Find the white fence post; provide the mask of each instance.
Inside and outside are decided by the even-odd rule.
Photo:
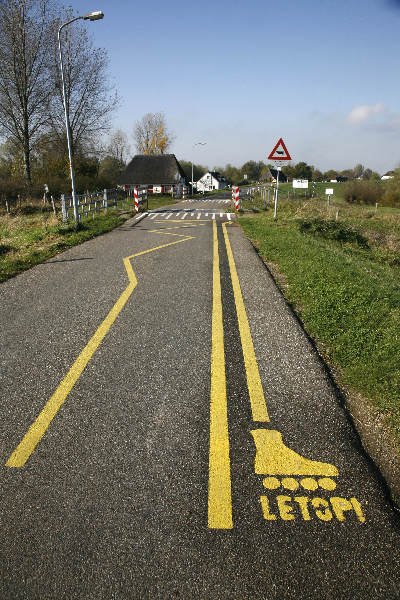
[[[61,195],[61,200],[62,214],[62,218],[63,222],[67,222],[68,220],[68,210],[65,198],[65,194]]]

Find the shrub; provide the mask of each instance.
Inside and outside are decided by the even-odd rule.
[[[384,188],[380,182],[356,180],[345,183],[344,190],[344,198],[348,203],[372,205],[378,202],[379,203],[384,193]]]
[[[358,232],[352,229],[343,223],[332,220],[326,220],[319,218],[315,218],[313,219],[303,219],[298,222],[298,226],[301,233],[314,235],[325,239],[334,240],[343,243],[348,243],[357,245],[363,248],[369,248],[367,239]]]
[[[385,191],[385,192],[380,202],[382,206],[396,207],[400,207],[400,189],[390,188]]]
[[[400,207],[400,170],[396,168],[393,179],[386,181],[384,185],[385,192],[383,197],[380,203],[385,206],[396,207]]]

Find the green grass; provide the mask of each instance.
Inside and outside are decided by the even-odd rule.
[[[86,220],[76,230],[74,224],[61,224],[54,215],[44,214],[39,211],[30,215],[24,215],[20,214],[12,217],[3,216],[0,220],[0,283],[36,265],[69,248],[109,231],[122,224],[130,215],[126,211],[122,213],[117,210],[109,210],[108,212]]]
[[[324,201],[314,201],[299,209],[294,202],[280,203],[277,221],[273,221],[272,211],[251,217],[241,217],[240,223],[246,233],[254,242],[263,258],[285,278],[284,294],[301,318],[307,331],[316,341],[322,353],[338,375],[338,382],[350,391],[360,392],[384,418],[400,441],[400,363],[399,359],[400,325],[400,235],[399,214],[377,214],[366,208],[349,208],[337,221],[327,214]]]
[[[148,206],[149,210],[154,210],[168,205],[175,204],[181,200],[180,198],[171,198],[171,195],[149,195]],[[145,202],[144,204],[143,210],[147,210]]]

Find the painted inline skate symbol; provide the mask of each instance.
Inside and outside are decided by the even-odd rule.
[[[283,443],[282,434],[277,430],[257,429],[251,431],[256,446],[255,469],[256,474],[268,475],[263,482],[264,487],[272,491],[282,486],[289,490],[295,490],[301,487],[307,490],[315,490],[319,487],[330,491],[336,489],[336,481],[331,478],[339,475],[338,469],[332,464],[307,459],[289,448]]]

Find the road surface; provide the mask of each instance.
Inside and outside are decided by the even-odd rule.
[[[214,198],[182,203],[126,222],[122,227],[57,256],[0,286],[2,402],[0,408],[1,497],[0,598],[18,600],[238,599],[396,600],[400,597],[400,532],[398,516],[387,498],[387,490],[362,448],[322,362],[252,247],[236,223],[228,202]]]

